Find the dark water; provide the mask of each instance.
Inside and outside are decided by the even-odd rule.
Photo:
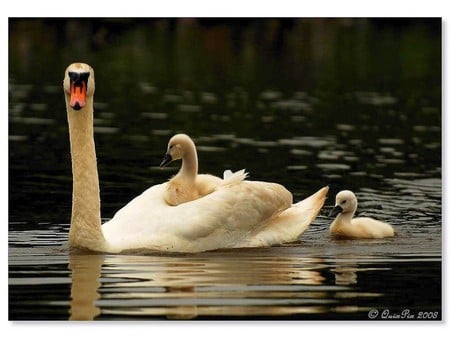
[[[345,19],[271,20],[117,20],[51,20],[9,19],[9,319],[233,319],[367,319],[378,311],[377,318],[441,319],[441,191],[441,23],[440,19],[384,20]],[[66,65],[79,60],[92,64],[96,73],[95,134],[101,188],[102,216],[108,220],[125,203],[151,185],[163,182],[177,170],[176,164],[165,170],[158,169],[169,137],[178,132],[190,133],[198,145],[200,171],[220,175],[224,169],[248,169],[251,179],[283,183],[299,200],[328,184],[331,189],[322,213],[296,243],[269,248],[218,251],[191,255],[91,255],[69,251],[66,244],[71,208],[71,171],[66,115],[61,85]],[[399,234],[394,238],[375,240],[335,240],[327,233],[331,220],[326,216],[334,203],[334,195],[341,189],[352,189],[359,198],[358,215],[371,216],[391,223]]]

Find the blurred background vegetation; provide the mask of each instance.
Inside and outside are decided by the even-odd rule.
[[[58,71],[52,71],[77,60],[83,60],[104,72],[103,68],[111,72],[125,72],[133,79],[144,79],[158,83],[214,90],[216,85],[225,86],[243,86],[257,90],[278,86],[299,89],[308,89],[323,85],[333,89],[346,88],[351,89],[389,88],[407,83],[411,88],[418,82],[426,81],[431,86],[440,86],[440,63],[428,62],[432,60],[440,61],[440,39],[441,19],[371,19],[355,18],[319,19],[315,18],[299,19],[193,19],[186,18],[174,19],[34,19],[10,18],[9,23],[10,41],[9,52],[10,70],[18,77],[32,75],[46,79],[60,78]]]

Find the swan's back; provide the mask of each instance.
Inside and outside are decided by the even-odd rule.
[[[103,233],[110,251],[119,252],[123,250],[138,249],[178,252],[196,252],[224,248],[246,246],[256,229],[270,219],[291,206],[292,202],[292,194],[280,185],[272,183],[245,181],[238,184],[222,186],[212,193],[202,198],[175,206],[168,206],[164,200],[164,192],[167,187],[167,183],[154,186],[148,189],[116,213],[114,217],[103,225]]]

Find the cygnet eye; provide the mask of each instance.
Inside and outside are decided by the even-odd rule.
[[[345,201],[342,201],[342,204],[346,204],[347,200],[343,200]]]

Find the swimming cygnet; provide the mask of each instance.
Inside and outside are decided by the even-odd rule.
[[[223,174],[226,175],[225,180],[213,175],[205,174],[198,175],[198,159],[195,145],[191,138],[185,134],[177,134],[169,140],[167,151],[163,160],[160,165],[161,167],[165,166],[173,161],[180,159],[182,160],[182,164],[181,168],[177,174],[169,180],[164,197],[167,204],[174,206],[187,202],[195,200],[211,193],[221,184],[230,184],[237,183],[245,179],[247,175],[244,170],[233,173],[228,171]]]
[[[332,223],[330,228],[331,234],[339,237],[352,238],[381,238],[394,236],[394,230],[391,225],[368,217],[352,218],[357,208],[357,199],[354,193],[348,190],[340,191],[336,196],[336,204],[329,216],[333,217],[337,215],[336,219]]]

